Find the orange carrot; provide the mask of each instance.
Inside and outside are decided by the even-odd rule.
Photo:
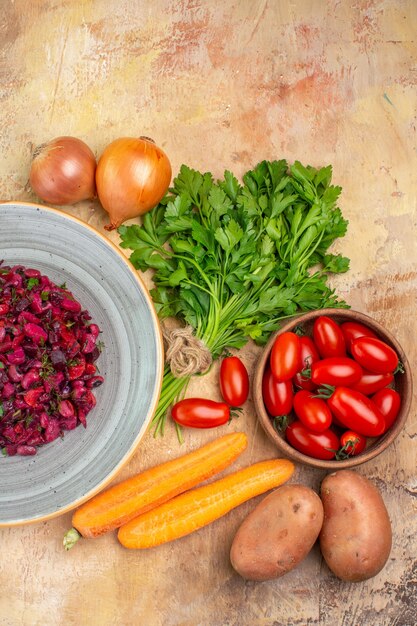
[[[284,483],[292,476],[294,469],[293,463],[286,459],[275,459],[259,462],[211,483],[191,490],[136,518],[121,527],[118,532],[118,538],[122,545],[128,548],[137,549],[152,547],[187,535],[214,521],[244,502]]]
[[[64,547],[69,550],[80,536],[91,538],[99,536],[124,524],[136,517],[176,496],[226,468],[243,452],[247,445],[247,436],[243,433],[232,433],[221,437],[188,454],[154,467],[124,481],[97,495],[77,509],[73,515],[72,522],[74,528],[69,531],[64,539]]]

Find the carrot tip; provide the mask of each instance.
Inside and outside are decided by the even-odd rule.
[[[63,541],[63,545],[65,550],[70,550],[77,542],[81,537],[81,535],[75,528],[71,528],[65,535]]]

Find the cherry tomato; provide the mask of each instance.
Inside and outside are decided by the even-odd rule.
[[[220,391],[225,402],[232,407],[240,407],[247,399],[249,391],[249,378],[247,370],[241,360],[235,356],[231,356],[223,359],[220,368]]]
[[[347,430],[340,436],[341,448],[337,454],[337,458],[341,459],[350,457],[351,456],[356,456],[361,453],[365,449],[366,445],[366,438],[362,435],[351,430]]]
[[[385,432],[391,427],[398,415],[401,404],[401,398],[398,392],[391,388],[380,389],[376,394],[372,396],[372,400],[385,418]]]
[[[381,435],[385,429],[385,418],[373,401],[363,394],[350,388],[341,386],[336,388],[327,401],[329,407],[331,411],[346,428],[351,429],[366,437],[373,437]]]
[[[352,386],[358,382],[362,376],[362,369],[360,365],[352,359],[347,357],[330,357],[332,358],[323,359],[313,363],[311,370],[311,376],[312,382],[316,385]]]
[[[291,381],[277,381],[268,367],[263,375],[262,386],[262,393],[265,406],[269,414],[273,417],[287,415],[291,412],[293,405],[293,390]]]
[[[365,395],[370,395],[375,393],[379,390],[389,385],[393,381],[394,377],[393,373],[388,373],[378,374],[370,372],[364,370],[361,378],[352,388],[359,391]]]
[[[312,339],[306,335],[300,336],[301,371],[296,373],[294,377],[294,383],[297,387],[311,391],[315,389],[315,386],[311,379],[302,375],[302,371],[310,368],[313,363],[319,360],[320,357]]]
[[[377,338],[377,335],[369,328],[365,325],[358,322],[349,321],[341,324],[340,327],[344,336],[347,350],[350,352],[350,346],[352,341],[358,337],[362,336],[373,337]]]
[[[316,433],[308,429],[299,421],[295,421],[287,427],[285,434],[289,443],[297,450],[308,456],[319,459],[329,460],[334,458],[340,446],[339,440],[336,434],[329,429],[320,433]]]
[[[189,398],[180,401],[173,406],[172,411],[172,417],[175,422],[183,426],[195,428],[213,428],[227,423],[230,419],[230,408],[227,404],[207,399],[195,398]]]
[[[270,361],[271,370],[276,379],[280,381],[286,381],[292,379],[295,374],[301,369],[301,353],[300,340],[299,336],[292,332],[285,332],[277,337],[271,350]]]
[[[293,403],[294,407],[294,411],[299,419],[306,427],[315,432],[322,432],[328,429],[332,422],[332,415],[330,410],[325,401],[312,395],[312,393],[306,390],[302,390],[295,393]]]
[[[399,361],[396,352],[387,344],[378,338],[368,337],[358,337],[351,342],[351,352],[354,359],[364,368],[375,373],[381,373],[394,372],[398,365]]]
[[[337,357],[346,355],[346,346],[344,336],[340,327],[332,318],[325,316],[321,316],[315,319],[313,326],[313,339],[319,353],[322,358]]]

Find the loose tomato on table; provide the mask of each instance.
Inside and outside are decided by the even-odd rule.
[[[363,452],[366,446],[366,437],[352,430],[348,430],[343,433],[340,438],[341,447],[338,451],[336,457],[340,460],[352,456],[356,456],[362,452]]]
[[[294,396],[293,404],[295,413],[299,419],[306,427],[315,432],[322,432],[328,429],[332,422],[332,415],[330,410],[325,401],[316,397],[310,392],[306,390],[299,390]]]
[[[249,378],[248,373],[242,361],[237,356],[231,356],[223,359],[220,368],[220,389],[222,397],[227,404],[232,407],[240,407],[247,399],[249,391]]]
[[[348,387],[335,387],[335,389],[327,400],[330,410],[345,427],[367,437],[375,437],[381,435],[385,429],[385,418],[373,401],[363,394]]]
[[[377,336],[370,328],[363,324],[358,322],[348,321],[341,324],[340,327],[344,336],[346,344],[347,351],[350,352],[351,342],[355,339],[362,336],[372,337],[377,338]]]
[[[311,379],[315,386],[323,385],[344,386],[350,386],[355,384],[360,380],[363,371],[361,366],[351,358],[345,357],[331,357],[329,358],[320,360],[314,363],[311,368]]]
[[[196,428],[211,428],[226,424],[230,420],[231,416],[230,408],[226,403],[218,402],[212,400],[199,398],[188,398],[178,402],[173,406],[171,414],[174,421],[182,426]]]
[[[294,384],[298,387],[310,391],[314,390],[316,387],[309,377],[303,376],[302,371],[311,368],[312,364],[320,359],[320,356],[312,339],[306,335],[302,335],[300,338],[300,345],[301,371],[296,373],[294,377]]]
[[[320,316],[315,321],[313,325],[313,339],[319,353],[322,358],[337,357],[342,357],[346,355],[346,345],[343,333],[338,323],[328,316]]]
[[[291,380],[279,382],[273,375],[269,366],[264,373],[262,381],[262,393],[265,406],[269,414],[273,417],[288,415],[291,411],[293,406],[293,389]]]
[[[394,349],[380,339],[372,337],[358,337],[352,341],[351,346],[352,357],[366,370],[376,373],[391,373],[395,371],[399,364],[399,359]]]
[[[301,368],[301,354],[300,337],[293,332],[285,332],[280,335],[278,335],[273,345],[270,356],[270,365],[273,376],[280,381],[284,381],[291,380],[294,376]]]
[[[328,429],[320,433],[316,433],[307,428],[299,421],[293,421],[287,428],[285,432],[286,439],[295,449],[304,454],[311,457],[324,460],[330,460],[334,458],[340,446],[339,439],[335,433]]]
[[[372,400],[384,417],[385,419],[385,432],[392,426],[399,412],[401,404],[401,396],[397,391],[391,388],[385,388],[380,390],[372,396]]]
[[[393,382],[394,376],[392,372],[384,373],[380,374],[371,372],[364,370],[361,378],[352,388],[364,394],[369,396],[386,387]]]

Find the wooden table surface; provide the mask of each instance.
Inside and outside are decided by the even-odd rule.
[[[237,0],[233,2],[199,0],[1,0],[0,21],[0,200],[37,201],[27,186],[31,147],[58,135],[75,135],[85,140],[98,156],[107,143],[120,136],[149,135],[167,151],[175,173],[182,163],[218,175],[230,168],[238,177],[261,160],[285,158],[315,165],[333,164],[335,182],[343,187],[340,205],[350,223],[347,236],[337,244],[337,250],[351,258],[351,269],[332,283],[352,307],[373,316],[395,334],[406,351],[412,367],[416,364],[417,214],[417,93],[416,0]],[[62,548],[63,533],[70,525],[70,514],[36,525],[0,529],[0,626],[137,626],[245,625],[410,626],[416,624],[416,399],[403,433],[383,456],[357,469],[380,486],[393,524],[393,550],[384,571],[365,583],[345,584],[330,574],[316,547],[299,567],[280,580],[262,583],[244,582],[230,566],[229,551],[234,532],[256,502],[246,503],[218,522],[176,542],[136,553],[120,547],[114,533],[94,541],[82,541],[68,554]],[[118,479],[200,446],[214,435],[205,431],[186,432],[184,447],[179,448],[173,428],[161,440],[147,433],[137,452]],[[232,427],[246,431],[251,443],[237,466],[275,456],[275,451],[258,425],[250,398],[242,416]],[[105,214],[95,201],[64,209],[80,217],[104,233]],[[317,488],[325,473],[299,466],[292,480]],[[198,386],[198,394],[217,395],[217,367]],[[259,349],[249,344],[240,354],[252,374]],[[105,235],[118,243],[118,234]]]

